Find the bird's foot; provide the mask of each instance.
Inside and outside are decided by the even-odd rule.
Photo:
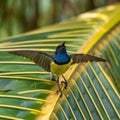
[[[56,92],[57,94],[60,93],[60,97],[62,97],[62,90],[60,89],[59,88]]]
[[[64,88],[66,89],[68,85],[67,81],[60,81],[62,82],[60,83],[65,85]]]
[[[55,81],[57,80],[53,78],[50,80]]]

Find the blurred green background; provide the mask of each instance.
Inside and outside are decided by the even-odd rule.
[[[17,34],[22,33],[36,29],[55,23],[62,21],[66,20],[65,19],[73,17],[81,13],[92,10],[99,7],[105,6],[111,4],[113,4],[120,1],[120,0],[0,0],[0,39],[4,38],[8,36],[16,35]]]

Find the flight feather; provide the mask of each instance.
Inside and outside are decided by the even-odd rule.
[[[27,58],[31,60],[36,64],[44,68],[46,71],[50,72],[50,63],[51,63],[53,59],[54,58],[46,53],[35,51],[23,50],[19,50],[21,51],[10,51],[9,53],[20,56]]]
[[[90,55],[86,54],[73,54],[69,56],[71,57],[73,61],[72,64],[78,63],[81,62],[91,62],[95,61],[96,62],[101,62],[99,61],[103,62],[107,61],[106,60],[102,58]]]

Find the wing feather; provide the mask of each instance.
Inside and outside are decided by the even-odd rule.
[[[73,61],[72,65],[73,64],[81,62],[89,62],[87,61],[91,62],[95,61],[96,62],[105,62],[106,60],[102,58],[90,55],[86,54],[73,54],[69,56],[71,57]]]
[[[49,72],[50,70],[50,64],[53,59],[54,58],[46,53],[35,51],[23,50],[19,50],[21,51],[10,51],[9,53],[20,56],[25,57],[29,59],[38,65],[42,67],[47,71]]]

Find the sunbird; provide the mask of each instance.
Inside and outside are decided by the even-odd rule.
[[[96,62],[105,62],[106,60],[102,58],[86,54],[70,54],[70,55],[68,54],[66,49],[65,42],[61,43],[63,44],[59,44],[56,48],[55,53],[52,55],[49,54],[44,52],[38,51],[26,50],[10,51],[9,53],[16,55],[17,55],[28,58],[29,59],[39,66],[45,69],[46,71],[51,72],[52,78],[51,76],[51,80],[56,81],[58,87],[57,94],[58,92],[60,93],[60,97],[62,96],[62,92],[59,81],[59,77],[62,76],[64,81],[61,82],[65,84],[64,88],[66,89],[67,87],[67,81],[63,74],[69,69],[71,65],[82,62],[89,62],[87,61],[91,62],[95,61]]]

